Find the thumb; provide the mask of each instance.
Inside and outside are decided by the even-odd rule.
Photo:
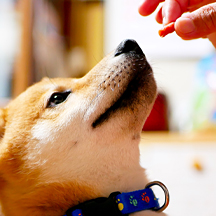
[[[196,10],[191,13],[187,13],[182,15],[181,17],[176,20],[175,25],[175,30],[178,35],[183,39],[187,40],[205,37],[210,34],[214,32],[216,32],[216,3],[212,3]]]

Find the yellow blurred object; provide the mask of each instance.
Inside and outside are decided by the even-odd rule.
[[[203,165],[201,160],[197,158],[195,160],[194,158],[193,164],[193,168],[197,170],[198,171],[203,171]]]

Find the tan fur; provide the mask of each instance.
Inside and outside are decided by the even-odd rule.
[[[4,200],[4,196],[2,200],[4,204],[5,211],[5,215],[34,215],[32,216],[43,215],[51,216],[54,215],[64,215],[65,209],[69,209],[70,207],[78,204],[92,197],[93,198],[98,195],[94,189],[86,186],[81,186],[77,183],[73,182],[74,183],[53,183],[37,186],[36,188],[32,188],[30,193],[23,195],[21,199],[17,199],[17,195],[12,192],[14,191],[6,191],[11,194],[11,198],[13,205],[11,207],[11,203]],[[57,192],[58,196],[55,196]],[[76,198],[79,197],[79,200]]]
[[[66,79],[60,78],[52,79],[46,78],[30,87],[5,108],[0,110],[0,201],[5,216],[25,216],[29,215],[38,216],[44,215],[51,216],[62,216],[67,209],[81,202],[100,196],[106,196],[115,191],[124,192],[144,188],[147,182],[144,171],[139,164],[139,150],[138,145],[142,126],[150,111],[156,95],[156,86],[151,69],[146,60],[140,60],[141,56],[127,55],[122,55],[115,57],[112,52],[84,77],[80,79]],[[138,88],[132,87],[131,92],[132,96],[128,96],[121,102],[121,106],[116,109],[105,119],[97,125],[96,120],[119,100],[135,78]],[[50,97],[54,92],[62,92],[68,90],[73,91],[64,102],[53,107],[46,107]],[[154,215],[153,211],[146,211],[140,215]],[[136,69],[140,74],[134,75]],[[138,64],[146,66],[141,68]]]

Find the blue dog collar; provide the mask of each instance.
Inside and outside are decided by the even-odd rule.
[[[116,197],[116,199],[118,206],[118,207],[122,214],[129,214],[135,212],[150,209],[154,209],[152,208],[159,209],[160,207],[158,201],[158,200],[155,196],[151,188],[141,190],[127,193],[118,194]]]
[[[117,216],[128,215],[128,214],[140,211],[147,210],[159,211],[160,212],[164,210],[168,206],[169,202],[169,194],[167,189],[165,185],[160,182],[156,181],[148,184],[145,189],[140,190],[126,193],[115,192],[111,194],[107,199],[103,197],[88,201],[85,202],[68,210],[64,216],[108,216],[112,215],[113,216]],[[164,204],[160,207],[158,200],[155,195],[151,187],[156,185],[159,186],[163,189],[165,196],[165,200]]]

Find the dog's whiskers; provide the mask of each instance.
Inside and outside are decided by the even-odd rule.
[[[99,92],[92,100],[84,113],[83,117],[84,117],[86,113],[92,104],[99,96],[105,89],[101,89],[103,90]]]
[[[99,84],[98,89],[102,87],[100,86],[106,82],[106,80],[105,80],[104,80]]]
[[[113,92],[115,88],[115,87],[114,85],[113,89],[111,86],[110,88]]]

